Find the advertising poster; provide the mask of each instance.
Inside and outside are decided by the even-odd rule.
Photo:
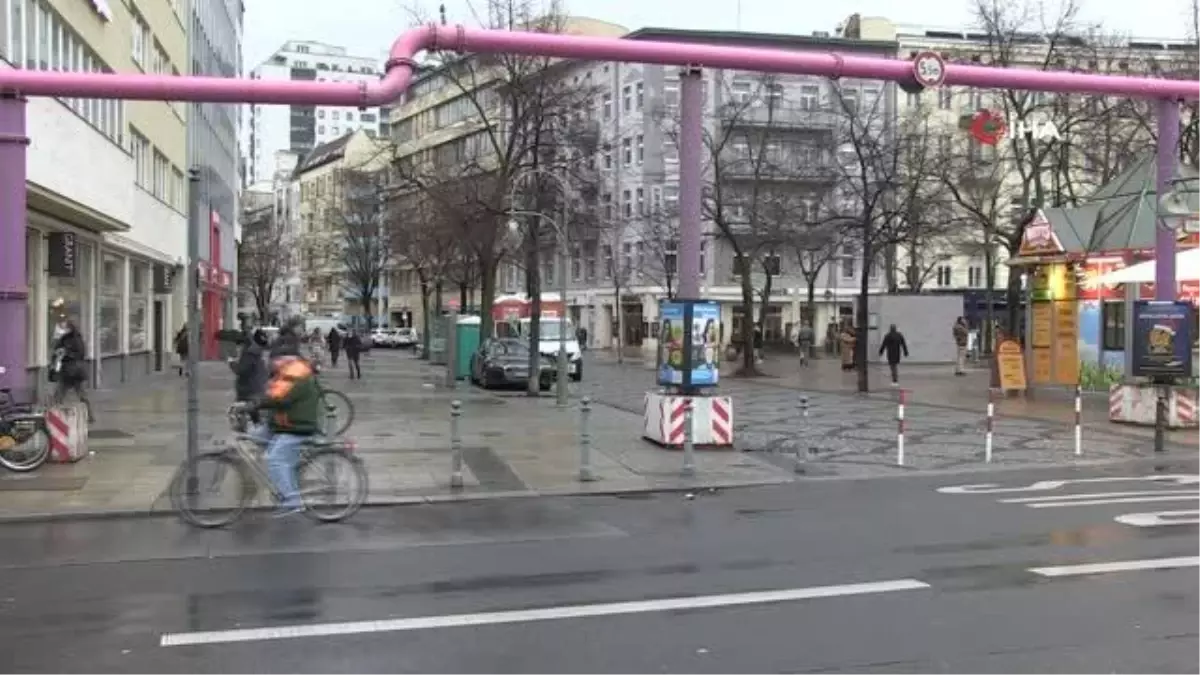
[[[666,386],[684,386],[686,337],[690,337],[691,348],[691,385],[699,387],[715,386],[719,380],[719,359],[720,355],[719,334],[720,317],[719,304],[710,302],[662,302],[660,308],[658,384]]]
[[[1133,321],[1132,368],[1134,376],[1162,377],[1190,377],[1192,370],[1192,349],[1193,309],[1187,302],[1157,301],[1139,301],[1134,304]]]

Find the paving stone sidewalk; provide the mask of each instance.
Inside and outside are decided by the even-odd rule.
[[[750,379],[724,376],[719,392],[734,399],[735,442],[738,448],[787,469],[801,463],[801,476],[867,477],[908,474],[918,471],[976,470],[1116,462],[1154,456],[1151,434],[1146,430],[1112,424],[1106,420],[1107,408],[1093,404],[1084,408],[1082,455],[1074,456],[1073,413],[1066,423],[1054,409],[1040,417],[1023,415],[1029,403],[1021,400],[1019,407],[1000,405],[994,428],[994,450],[991,464],[984,462],[986,372],[959,378],[929,369],[906,381],[926,394],[906,406],[905,465],[897,465],[896,391],[886,388],[864,397],[835,385],[854,382],[818,363],[802,382],[788,371],[773,377]],[[640,403],[640,394],[653,382],[653,372],[634,360],[621,365],[602,355],[595,355],[582,390],[602,403],[633,412]],[[1168,456],[1196,456],[1196,430],[1171,432]],[[953,382],[965,404],[945,399],[954,396],[952,385],[942,380]],[[807,398],[808,416],[802,414],[801,398]],[[1055,404],[1042,402],[1042,407],[1055,408]],[[763,369],[772,372],[770,359]],[[985,402],[973,410],[975,400]],[[873,373],[876,384],[884,379]]]
[[[681,453],[661,449],[639,438],[640,415],[601,405],[593,406],[590,424],[595,482],[579,483],[579,401],[575,397],[568,408],[557,409],[552,398],[527,398],[519,392],[487,393],[462,383],[453,391],[444,387],[444,370],[414,358],[407,352],[374,352],[363,362],[364,380],[349,380],[342,371],[330,369],[324,377],[328,386],[346,392],[356,407],[356,418],[350,433],[368,468],[371,484],[369,503],[380,504],[493,497],[683,489],[779,483],[794,480],[790,470],[756,456],[730,451],[698,452],[696,478],[680,479]],[[47,465],[32,474],[0,474],[0,519],[59,516],[155,512],[169,510],[165,489],[185,454],[184,383],[178,376],[163,376],[132,391],[94,392],[97,420],[90,434],[90,455],[74,465]],[[225,410],[232,400],[231,376],[224,363],[207,363],[201,367],[199,428],[202,450],[229,436]],[[461,431],[465,470],[463,489],[450,489],[449,412],[452,399],[462,401]]]

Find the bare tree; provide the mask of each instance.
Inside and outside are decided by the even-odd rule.
[[[815,304],[816,284],[822,273],[838,253],[842,242],[842,228],[837,219],[830,217],[832,213],[828,199],[817,202],[812,202],[804,213],[797,218],[796,225],[789,238],[789,244],[795,255],[798,270],[805,283],[806,289],[806,308],[803,313],[814,336],[816,331],[815,316]]]
[[[421,300],[422,322],[426,328],[422,334],[422,357],[428,359],[435,308],[440,311],[442,290],[450,268],[461,266],[462,253],[456,230],[444,217],[449,210],[447,203],[454,198],[449,195],[438,195],[439,200],[426,193],[410,191],[393,196],[389,206],[396,211],[406,213],[406,219],[394,219],[388,233],[395,259],[410,266],[417,278]]]
[[[392,246],[390,232],[397,227],[389,221],[406,217],[402,211],[388,209],[386,195],[386,170],[370,170],[339,169],[335,175],[333,204],[329,212],[336,235],[332,242],[334,259],[341,264],[344,289],[359,303],[368,328],[374,324],[374,305],[383,275],[387,270],[392,259]]]
[[[666,299],[674,299],[677,293],[679,268],[678,261],[679,224],[677,210],[659,206],[652,208],[642,220],[641,229],[644,257],[641,266],[641,272],[651,280],[663,288]]]
[[[253,299],[259,320],[265,323],[269,320],[278,289],[288,270],[290,255],[290,244],[285,224],[275,212],[273,203],[243,213],[242,240],[238,250],[238,286],[247,291]]]

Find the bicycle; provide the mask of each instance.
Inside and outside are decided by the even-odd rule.
[[[319,376],[322,369],[314,363],[313,365],[314,379],[320,392],[321,404],[325,411],[324,435],[328,437],[338,437],[345,433],[353,422],[355,415],[355,408],[347,395],[340,391],[328,388],[323,385]],[[344,414],[339,414],[339,407],[343,410]],[[343,420],[340,426],[338,420]]]
[[[40,467],[48,460],[50,453],[50,441],[48,429],[43,412],[33,410],[32,406],[17,404],[12,395],[11,388],[0,388],[0,466],[17,473],[27,473]],[[0,365],[0,375],[6,374],[6,369]]]
[[[181,464],[169,488],[172,506],[184,521],[197,527],[218,529],[237,521],[256,497],[259,489],[264,488],[276,504],[282,503],[282,496],[273,484],[266,470],[264,459],[267,440],[245,432],[248,414],[244,406],[235,403],[229,410],[231,425],[235,430],[232,443],[203,454]],[[297,484],[306,515],[320,522],[337,522],[350,517],[361,508],[368,494],[367,474],[362,460],[354,454],[352,441],[318,437],[305,441],[296,471]],[[227,509],[204,508],[197,505],[198,498],[209,494],[230,475],[234,477],[237,494],[236,503]],[[345,501],[332,503],[328,511],[317,498],[336,494],[336,479],[339,472],[349,476],[351,485]]]

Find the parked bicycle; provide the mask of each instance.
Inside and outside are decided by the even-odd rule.
[[[281,503],[282,497],[269,478],[265,465],[266,440],[247,432],[249,415],[245,404],[234,404],[229,410],[230,425],[234,430],[232,443],[199,455],[193,460],[182,463],[170,486],[171,503],[184,521],[197,527],[212,528],[222,527],[237,521],[257,496],[260,489],[265,489],[275,504]],[[314,437],[305,443],[297,469],[297,482],[305,514],[321,522],[336,522],[350,517],[363,505],[368,493],[368,479],[364,464],[354,453],[352,441],[318,437]],[[232,478],[234,502],[231,506],[210,506],[203,500],[219,497],[221,485]],[[342,494],[338,491],[339,476],[348,478],[348,487]]]
[[[43,412],[35,411],[32,406],[17,404],[13,398],[11,388],[0,388],[0,465],[11,471],[23,473],[35,470],[46,462],[50,453],[50,441],[48,429]],[[6,374],[6,369],[0,365],[0,375]]]

